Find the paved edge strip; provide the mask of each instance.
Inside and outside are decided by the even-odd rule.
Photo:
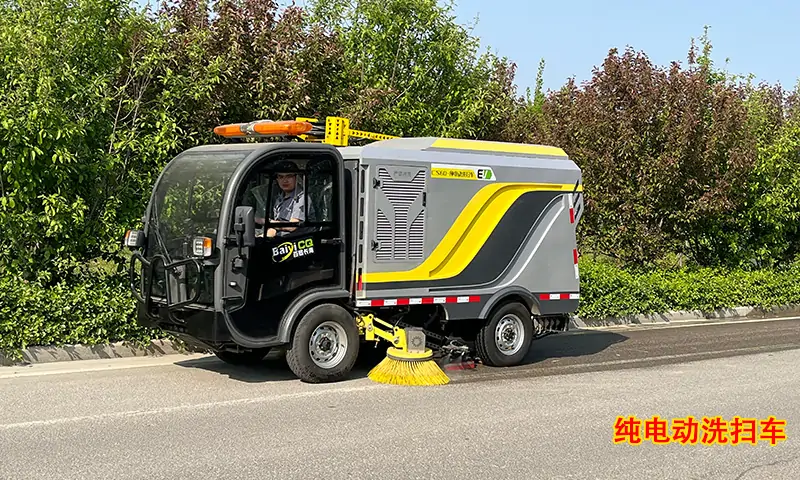
[[[0,366],[11,366],[82,360],[94,360],[151,356],[175,355],[197,353],[186,348],[182,343],[164,339],[152,340],[146,347],[139,347],[127,342],[117,342],[109,344],[91,345],[35,346],[22,350],[22,361],[16,361],[0,352]],[[699,322],[732,322],[744,320],[800,316],[800,304],[796,305],[792,304],[768,308],[748,307],[738,307],[705,312],[697,310],[693,311],[676,311],[654,314],[644,314],[619,317],[593,318],[581,318],[574,315],[570,320],[570,330],[578,330],[618,326],[627,326],[654,325],[663,326],[674,322],[679,324],[692,321]]]
[[[170,355],[195,353],[185,348],[181,343],[164,339],[154,340],[144,346],[137,346],[129,342],[117,342],[109,344],[87,345],[39,346],[28,347],[21,352],[23,360],[17,361],[0,352],[0,366],[11,366],[85,360],[98,360],[107,359]]]
[[[698,310],[688,311],[673,311],[664,313],[632,315],[620,317],[592,318],[582,318],[575,316],[570,319],[570,329],[586,329],[615,326],[666,325],[675,322],[685,323],[689,321],[706,322],[734,322],[740,320],[762,319],[800,316],[800,305],[791,304],[767,308],[753,307],[740,307],[720,309],[707,312]]]

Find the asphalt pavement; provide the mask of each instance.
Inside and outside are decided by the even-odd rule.
[[[452,384],[442,387],[397,387],[376,384],[363,377],[374,359],[364,360],[351,381],[325,385],[308,385],[298,382],[281,360],[272,360],[257,368],[232,367],[202,355],[72,362],[0,368],[0,479],[271,478],[426,478],[599,478],[750,479],[799,477],[800,456],[794,428],[800,421],[800,319],[661,329],[619,328],[549,337],[537,342],[524,366],[505,369],[480,368],[451,374]],[[717,416],[729,421],[735,416],[786,420],[786,440],[772,446],[762,441],[755,445],[614,444],[614,425],[618,416],[647,420],[656,415],[670,422],[673,418]]]

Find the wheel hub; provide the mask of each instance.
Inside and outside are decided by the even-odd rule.
[[[330,339],[328,335],[325,335],[320,338],[319,345],[319,349],[323,352],[327,353],[331,351],[333,344],[332,340]]]
[[[505,355],[513,355],[519,351],[523,343],[524,331],[523,325],[521,319],[515,315],[510,314],[505,316],[499,321],[495,330],[495,343],[498,350]]]
[[[309,341],[309,353],[311,358],[314,363],[322,368],[332,368],[338,365],[344,357],[348,347],[346,334],[341,326],[334,322],[326,321],[319,325],[312,334]]]

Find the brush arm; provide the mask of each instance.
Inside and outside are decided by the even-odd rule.
[[[406,351],[408,350],[407,338],[406,331],[402,328],[394,326],[378,318],[371,314],[356,317],[359,328],[364,332],[365,339],[369,341],[378,341],[378,339],[383,339],[391,343],[396,348]]]

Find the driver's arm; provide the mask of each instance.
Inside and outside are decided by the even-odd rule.
[[[300,196],[296,201],[293,207],[290,218],[287,222],[298,223],[304,221],[305,217],[305,200],[304,196]],[[276,235],[278,230],[289,232],[295,231],[297,227],[284,227],[274,227],[269,229],[267,235],[271,237]],[[270,221],[277,222],[281,220],[272,220]]]
[[[295,231],[297,227],[287,227],[272,227],[268,229],[267,236],[270,237],[274,237],[277,233],[278,230],[287,232],[291,232]],[[298,223],[303,220],[293,217],[287,222]],[[277,222],[280,220],[271,220],[271,222]]]
[[[291,213],[289,222],[297,223],[301,222],[305,220],[305,195],[301,195],[296,201],[294,205]],[[284,227],[283,230],[290,232],[295,231],[297,227]]]

